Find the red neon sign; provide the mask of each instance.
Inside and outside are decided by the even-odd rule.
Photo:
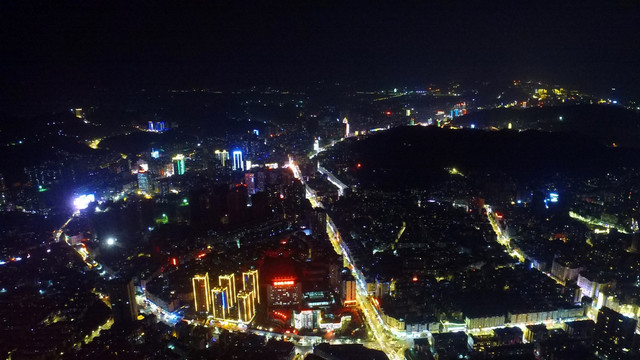
[[[280,281],[275,281],[273,282],[273,286],[279,287],[286,286],[290,286],[295,284],[295,281],[293,280],[284,280]]]

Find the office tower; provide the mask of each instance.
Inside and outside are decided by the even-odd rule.
[[[184,155],[180,154],[179,154],[172,158],[172,159],[174,166],[174,174],[177,175],[183,175],[185,172],[185,159]]]
[[[147,172],[142,169],[138,172],[137,176],[138,180],[138,189],[142,191],[143,192],[148,193],[150,189],[149,186],[149,182]]]
[[[118,278],[110,281],[107,286],[108,286],[107,292],[109,296],[115,324],[125,325],[129,325],[136,321],[138,313],[138,310],[135,295],[135,291],[133,283],[133,279],[122,279]]]
[[[211,313],[215,319],[223,320],[228,318],[229,310],[228,297],[228,293],[226,288],[218,287],[214,287],[211,291],[211,302],[212,300]]]
[[[243,291],[239,291],[237,296],[238,306],[238,320],[246,323],[250,322],[253,318],[255,314],[255,304],[254,295],[251,291],[247,292]]]
[[[225,150],[215,150],[214,154],[223,167],[225,167],[227,166],[227,162],[229,159],[229,152]]]
[[[233,170],[235,171],[240,170],[244,171],[244,167],[243,156],[242,151],[238,150],[234,150],[232,154],[233,154]]]
[[[219,286],[227,290],[227,298],[229,307],[233,307],[236,302],[236,293],[235,278],[234,274],[230,274],[226,275],[219,275]]]
[[[260,302],[259,283],[258,270],[250,270],[242,273],[243,279],[243,291],[247,292],[251,292],[254,297],[257,304],[261,303]]]
[[[192,279],[193,290],[194,300],[194,307],[197,312],[201,312],[206,313],[210,312],[211,306],[211,294],[209,276],[206,272],[205,275],[195,275]]]

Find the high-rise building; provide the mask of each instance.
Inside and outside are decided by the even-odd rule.
[[[173,163],[167,163],[169,164],[165,164],[161,170],[161,175],[164,177],[170,177],[174,175],[174,167]]]
[[[214,154],[223,167],[225,167],[227,166],[227,162],[229,159],[229,152],[225,150],[215,150]]]
[[[148,121],[148,130],[151,131],[162,132],[166,130],[165,123],[164,121]]]
[[[219,286],[227,290],[228,307],[233,307],[236,302],[236,293],[235,278],[234,274],[230,274],[226,275],[219,275]]]
[[[206,313],[210,312],[211,306],[211,292],[210,287],[209,274],[205,272],[205,275],[195,275],[192,279],[193,290],[194,298],[194,307],[197,312],[201,312]]]
[[[118,279],[120,278],[109,281],[107,292],[109,296],[109,300],[113,313],[114,323],[122,325],[129,325],[136,321],[138,313],[137,303],[135,296],[135,291],[133,283],[133,279]]]
[[[251,172],[247,172],[246,174],[245,172],[244,182],[247,187],[248,194],[251,195],[255,194],[255,174]]]
[[[246,323],[250,322],[253,318],[255,314],[255,299],[252,291],[247,292],[243,291],[239,291],[237,295],[238,307],[238,320]]]
[[[268,301],[269,306],[282,306],[286,307],[299,305],[302,297],[301,284],[295,278],[289,277],[284,277],[282,278],[274,278],[272,282],[267,285]]]
[[[215,319],[223,320],[228,318],[229,314],[228,293],[226,288],[218,287],[214,287],[211,291],[211,298],[212,302],[211,311],[212,314]]]
[[[138,180],[138,189],[142,191],[142,192],[149,193],[150,190],[148,176],[146,172],[142,169],[138,172],[137,176]]]
[[[597,355],[607,358],[621,358],[622,354],[628,353],[632,349],[633,343],[633,339],[637,323],[637,320],[625,316],[607,307],[602,307],[599,311],[596,324],[594,338],[594,346]]]
[[[233,154],[233,170],[235,171],[240,170],[244,171],[244,167],[245,165],[243,159],[243,155],[241,150],[234,150],[232,154]]]
[[[172,159],[174,166],[174,174],[177,175],[183,175],[185,172],[185,159],[184,155],[180,154],[179,154],[172,158]]]
[[[345,124],[345,138],[349,137],[350,133],[349,122],[348,124],[348,119],[345,117],[343,120],[343,124]]]
[[[251,270],[242,273],[243,279],[243,292],[251,292],[255,299],[255,301],[258,305],[260,303],[259,280],[258,274],[258,270]]]

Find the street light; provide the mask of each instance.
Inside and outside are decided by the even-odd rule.
[[[109,246],[113,246],[116,242],[116,239],[112,237],[111,237],[106,240],[106,244]]]

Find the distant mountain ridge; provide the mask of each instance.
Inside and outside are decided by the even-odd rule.
[[[636,148],[640,147],[640,112],[627,109],[619,106],[603,105],[573,105],[575,106],[535,107],[525,109],[507,108],[501,108],[477,111],[455,119],[453,124],[457,126],[469,127],[473,124],[477,128],[488,129],[492,127],[505,130],[511,122],[513,129],[524,130],[538,130],[556,132],[574,133],[591,138],[604,145],[609,146],[632,147]]]

